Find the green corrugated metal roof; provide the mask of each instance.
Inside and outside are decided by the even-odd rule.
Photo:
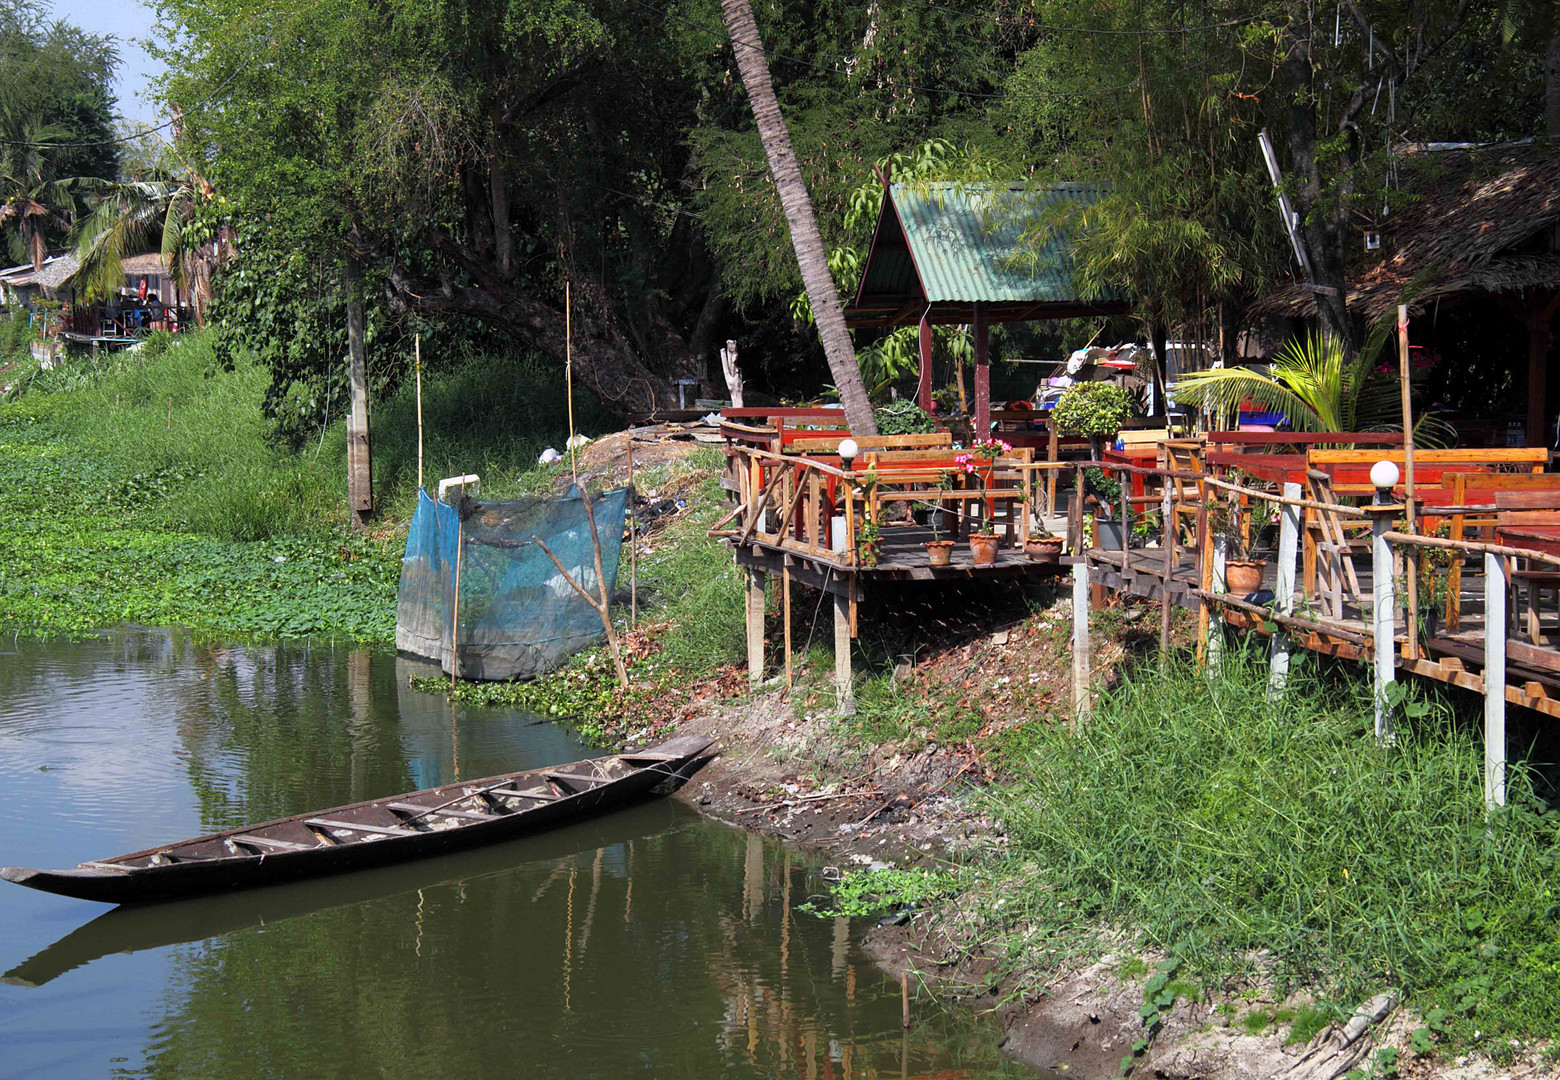
[[[1050,235],[1032,260],[1020,246],[1021,236],[1047,208],[1063,200],[1095,203],[1105,191],[1099,184],[1071,183],[1032,186],[1025,184],[896,183],[890,186],[890,197],[902,225],[913,267],[901,248],[884,246],[874,249],[861,291],[863,297],[903,294],[911,290],[911,274],[918,274],[927,302],[1075,302],[1082,299],[1073,283],[1071,264],[1064,235]]]

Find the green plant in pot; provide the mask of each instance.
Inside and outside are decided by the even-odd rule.
[[[917,509],[927,510],[927,519],[933,533],[933,539],[924,543],[928,556],[928,565],[934,567],[950,565],[951,557],[954,541],[943,537],[943,524],[944,512],[939,503],[917,503]]]
[[[1122,491],[1122,483],[1099,468],[1093,467],[1083,470],[1085,506],[1092,508],[1094,520],[1093,538],[1096,545],[1105,550],[1121,550],[1125,541],[1117,515]]]
[[[1425,640],[1436,636],[1447,609],[1449,594],[1449,570],[1464,556],[1460,550],[1431,547],[1424,547],[1417,551],[1417,602],[1420,634]],[[1443,523],[1430,535],[1443,538],[1449,536],[1449,527]]]
[[[1053,565],[1059,562],[1064,540],[1049,531],[1041,520],[1030,533],[1025,542],[1025,552],[1031,561],[1040,564]]]
[[[1112,383],[1100,382],[1082,382],[1068,387],[1058,399],[1051,412],[1051,421],[1060,435],[1085,436],[1090,440],[1092,457],[1097,460],[1102,456],[1105,438],[1114,437],[1131,414],[1131,399],[1126,390]]]

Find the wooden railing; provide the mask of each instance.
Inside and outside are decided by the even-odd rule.
[[[1077,464],[1068,533],[1070,551],[1081,554],[1083,530],[1083,469],[1094,467],[1121,478],[1120,521],[1124,540],[1121,552],[1093,550],[1074,560],[1076,574],[1103,573],[1108,585],[1164,598],[1161,647],[1168,651],[1170,599],[1190,601],[1197,611],[1198,659],[1216,661],[1224,624],[1273,635],[1272,681],[1275,694],[1283,691],[1292,645],[1373,662],[1377,736],[1390,740],[1400,694],[1391,688],[1399,668],[1483,693],[1486,713],[1486,798],[1492,806],[1505,802],[1504,710],[1508,701],[1560,717],[1560,691],[1552,697],[1543,677],[1508,678],[1508,664],[1528,670],[1534,676],[1560,675],[1560,652],[1545,641],[1535,599],[1541,589],[1560,587],[1560,473],[1446,473],[1416,490],[1412,518],[1401,486],[1360,505],[1333,491],[1329,472],[1308,470],[1308,484],[1226,480],[1208,466],[1198,471],[1096,462]],[[1251,517],[1272,507],[1279,519],[1276,548],[1264,551],[1278,565],[1267,595],[1231,596],[1226,586],[1226,543],[1210,524],[1210,513],[1217,505],[1228,529],[1250,534]],[[1420,559],[1430,550],[1452,553],[1446,574],[1449,633],[1455,629],[1464,574],[1483,578],[1480,644],[1423,631],[1418,593]],[[1129,550],[1133,522],[1157,503],[1161,522],[1158,549]],[[1512,534],[1537,537],[1538,546],[1469,539],[1464,532],[1474,526],[1497,529],[1508,519],[1530,528]],[[1551,508],[1536,512],[1540,526],[1491,504],[1519,491]],[[1513,581],[1527,585],[1524,631],[1513,634],[1507,615]],[[1423,535],[1422,527],[1453,521],[1453,537]],[[1507,454],[1509,467],[1530,467],[1534,451]],[[1134,477],[1158,491],[1157,495],[1128,496]],[[1353,537],[1362,528],[1368,531],[1368,547]],[[1451,459],[1431,457],[1427,464],[1446,466]],[[1074,698],[1081,712],[1086,710],[1086,693]],[[1192,554],[1192,566],[1183,565],[1182,553]]]

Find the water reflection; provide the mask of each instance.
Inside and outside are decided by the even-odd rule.
[[[909,1033],[900,1027],[898,991],[852,945],[849,925],[795,913],[819,882],[793,851],[707,822],[680,804],[663,801],[541,837],[406,866],[159,908],[114,910],[12,888],[1,890],[0,1051],[10,1076],[76,1075],[274,1077],[459,1075],[741,1077],[991,1077],[1027,1074],[997,1058],[992,1030],[921,1007]],[[0,862],[55,866],[238,823],[474,776],[578,758],[587,754],[562,731],[519,713],[463,709],[407,689],[407,669],[389,656],[303,645],[277,649],[201,647],[175,635],[145,632],[87,644],[23,645],[0,661],[0,813],[14,826],[0,842]]]

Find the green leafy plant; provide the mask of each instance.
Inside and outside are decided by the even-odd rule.
[[[959,879],[955,872],[938,869],[914,868],[908,869],[859,870],[847,873],[833,883],[831,901],[828,906],[821,907],[809,901],[801,905],[799,909],[824,918],[846,916],[854,918],[871,918],[896,909],[924,906],[946,898],[958,889]]]
[[[1067,388],[1052,408],[1051,419],[1059,433],[1066,435],[1085,436],[1096,439],[1115,435],[1130,415],[1130,398],[1124,389],[1114,383],[1102,382],[1081,382]]]
[[[903,398],[874,410],[879,434],[884,436],[932,433],[937,429],[933,418],[912,399]]]
[[[878,565],[881,534],[880,526],[875,521],[865,520],[856,527],[857,554],[860,564],[867,567],[874,567]]]

